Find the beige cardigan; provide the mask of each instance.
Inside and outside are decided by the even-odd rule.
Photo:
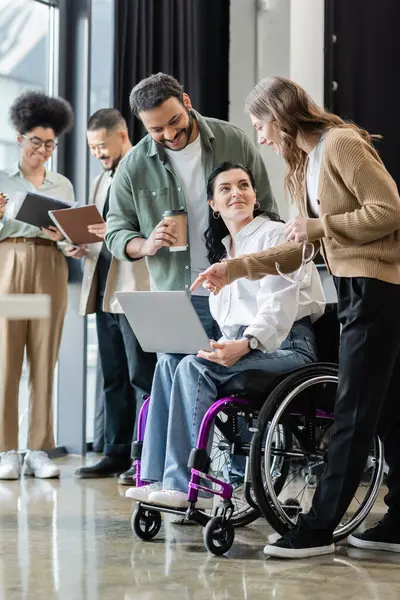
[[[313,243],[316,249],[320,248],[330,273],[339,277],[364,277],[373,278],[400,285],[400,200],[396,184],[387,171],[376,152],[356,131],[346,128],[334,128],[327,132],[320,174],[319,189],[320,218],[312,218],[309,207],[306,185],[303,198],[297,203],[300,215],[307,218],[307,239]],[[281,272],[291,273],[299,267],[301,260],[302,244],[288,242],[272,249],[227,261],[229,283],[239,278],[259,279],[268,274],[276,274],[275,262],[279,262]]]

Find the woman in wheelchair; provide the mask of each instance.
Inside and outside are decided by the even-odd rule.
[[[324,311],[325,299],[319,276],[314,263],[309,263],[288,278],[277,275],[257,281],[241,280],[225,288],[220,296],[210,296],[210,309],[222,332],[222,337],[211,345],[210,351],[200,351],[197,356],[163,355],[159,358],[154,377],[142,451],[141,479],[150,483],[146,486],[128,489],[126,495],[135,500],[167,507],[186,508],[190,470],[187,465],[191,449],[195,446],[202,419],[209,408],[218,397],[218,391],[224,384],[224,390],[247,370],[265,371],[265,378],[292,371],[316,360],[316,346],[312,324]],[[216,168],[209,178],[207,192],[210,209],[210,225],[205,235],[210,263],[250,252],[258,252],[280,245],[284,239],[285,225],[275,216],[258,211],[253,174],[239,163],[227,162]],[[200,496],[196,505],[201,511],[212,507],[212,498]]]
[[[382,440],[389,471],[387,482],[390,493],[384,498],[389,510],[378,524],[362,533],[350,535],[347,542],[359,548],[400,552],[400,258],[400,200],[397,188],[372,145],[372,137],[366,132],[317,106],[302,88],[288,79],[276,77],[262,80],[248,96],[247,108],[261,143],[273,147],[287,163],[286,187],[301,213],[286,225],[286,244],[249,256],[241,257],[211,266],[193,285],[192,289],[202,283],[215,293],[243,276],[253,280],[275,276],[277,262],[282,272],[293,271],[300,263],[303,246],[309,242],[320,249],[333,276],[338,298],[338,317],[342,327],[339,360],[339,378],[334,411],[336,430],[331,439],[326,470],[318,483],[310,511],[300,515],[295,527],[275,543],[264,548],[266,554],[292,559],[334,552],[333,533],[344,517],[358,486],[366,464],[372,438],[377,430]]]

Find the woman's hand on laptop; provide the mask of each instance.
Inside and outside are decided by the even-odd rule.
[[[224,341],[223,343],[211,341],[210,344],[214,351],[213,352],[199,351],[197,357],[210,361],[228,368],[234,365],[244,356],[249,353],[249,345],[247,339],[240,339],[242,340]]]
[[[201,273],[191,286],[190,290],[193,291],[201,285],[206,289],[215,295],[217,295],[222,288],[228,284],[228,271],[226,262],[221,262],[215,264],[210,267],[205,271]]]

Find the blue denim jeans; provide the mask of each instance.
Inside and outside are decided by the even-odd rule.
[[[142,459],[142,479],[146,481],[161,481],[164,489],[187,492],[190,473],[187,464],[191,449],[196,446],[197,438],[201,422],[208,409],[218,397],[218,388],[230,381],[245,370],[260,370],[266,372],[266,377],[292,371],[316,360],[316,343],[310,319],[304,319],[294,324],[290,334],[277,351],[272,353],[264,353],[259,350],[252,351],[237,362],[233,367],[227,368],[191,355],[187,356],[163,354],[158,361],[153,381],[150,404],[144,440]]]
[[[209,305],[209,301],[208,297],[202,296],[196,296],[192,295],[191,300],[197,314],[209,338],[210,339],[217,340],[221,337],[221,333],[219,327],[217,323],[213,318],[210,311]]]

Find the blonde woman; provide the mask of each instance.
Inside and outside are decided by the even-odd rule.
[[[23,460],[18,453],[18,393],[25,349],[29,365],[29,409],[28,452],[25,458],[24,473],[42,478],[57,477],[61,474],[58,468],[43,451],[54,447],[52,401],[54,372],[58,354],[67,302],[67,279],[68,275],[66,258],[59,250],[56,243],[63,236],[54,228],[42,230],[15,220],[7,219],[4,195],[0,199],[0,295],[12,293],[41,293],[51,295],[51,318],[47,320],[1,322],[1,339],[4,346],[2,354],[6,361],[1,365],[3,384],[0,394],[0,479],[19,479]],[[21,150],[20,160],[10,169],[0,172],[0,192],[10,197],[17,192],[35,192],[73,203],[74,194],[71,182],[62,175],[49,171],[45,165],[53,153],[58,137],[72,127],[73,115],[70,105],[60,98],[51,98],[42,93],[28,92],[15,101],[10,112],[11,121],[17,133],[17,142]]]
[[[388,484],[389,492],[385,499],[388,510],[383,520],[363,533],[350,536],[348,542],[355,547],[400,552],[400,313],[400,201],[397,188],[371,143],[371,136],[365,131],[316,105],[302,88],[288,79],[273,77],[261,81],[250,94],[247,101],[247,110],[258,135],[259,142],[275,149],[287,161],[286,188],[301,213],[286,225],[287,243],[272,249],[213,265],[201,275],[193,287],[202,283],[216,294],[225,285],[239,278],[259,279],[276,273],[276,262],[284,272],[294,271],[300,263],[303,243],[310,242],[320,249],[329,270],[333,275],[338,297],[338,314],[342,327],[339,364],[340,375],[335,406],[336,431],[331,440],[327,468],[317,487],[310,512],[299,517],[298,527],[264,549],[266,554],[286,558],[301,558],[334,552],[333,533],[354,496],[364,470],[372,437],[377,428],[384,442],[386,459],[389,466]]]

